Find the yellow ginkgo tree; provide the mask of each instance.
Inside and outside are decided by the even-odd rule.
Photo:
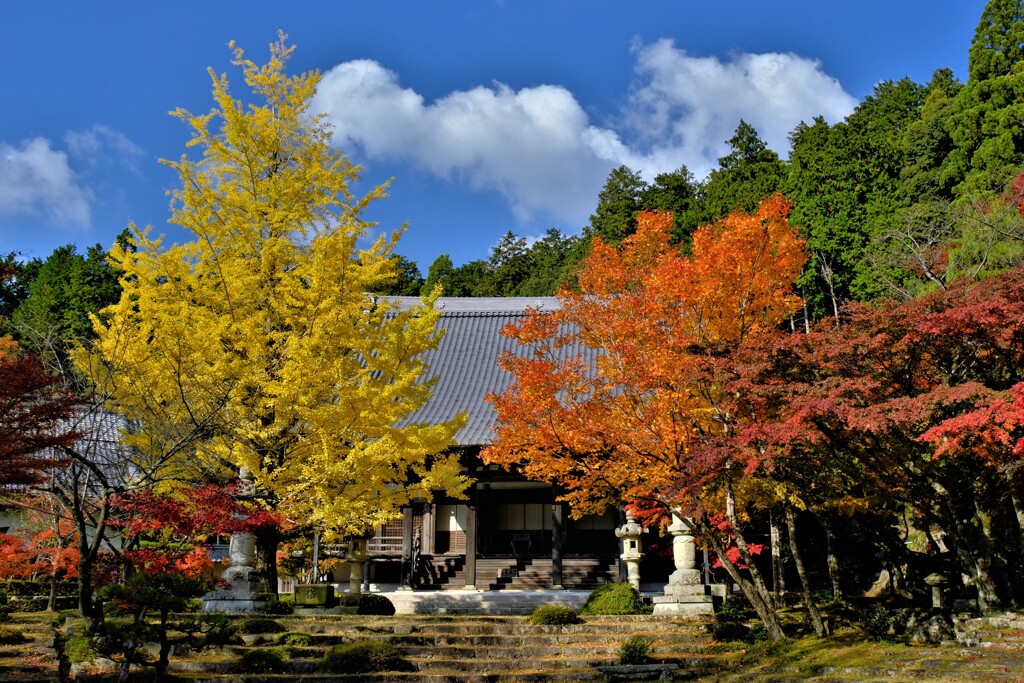
[[[468,485],[455,458],[445,453],[462,421],[438,425],[410,424],[404,419],[427,401],[431,388],[421,356],[439,342],[438,315],[429,299],[405,312],[365,293],[395,274],[391,257],[398,233],[368,241],[371,225],[360,217],[368,203],[384,195],[382,186],[357,199],[350,190],[360,170],[329,145],[331,132],[324,119],[309,110],[320,74],[287,75],[284,68],[292,50],[281,35],[264,67],[252,63],[233,44],[234,58],[253,94],[249,105],[230,95],[227,78],[211,72],[216,107],[208,114],[173,113],[192,128],[189,146],[202,151],[199,157],[164,162],[178,171],[182,186],[173,193],[171,222],[193,233],[192,242],[167,246],[144,230],[134,230],[134,249],[114,248],[111,258],[122,271],[123,297],[96,320],[97,342],[76,354],[78,364],[109,396],[109,405],[135,425],[125,437],[140,459],[139,473],[176,478],[234,478],[241,466],[249,469],[272,507],[300,528],[320,530],[327,540],[362,534],[397,515],[401,505],[440,488],[457,495]],[[268,562],[276,539],[257,540]]]

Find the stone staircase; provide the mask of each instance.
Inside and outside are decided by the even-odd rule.
[[[476,560],[476,585],[478,589],[492,591],[507,589],[514,590],[543,590],[551,588],[552,562],[550,558],[487,558]],[[613,558],[564,558],[563,563],[562,587],[568,590],[592,590],[605,583],[618,579],[618,564]],[[466,571],[463,557],[430,562],[418,572],[418,588],[426,590],[458,590],[466,587]]]
[[[537,627],[521,617],[418,615],[382,617],[324,614],[276,618],[286,629],[312,634],[310,645],[284,650],[274,644],[275,635],[245,637],[249,643],[201,653],[177,652],[172,658],[172,673],[178,681],[325,683],[340,681],[406,681],[413,683],[559,681],[630,681],[651,679],[725,682],[788,683],[805,680],[814,683],[876,683],[896,681],[927,683],[1018,682],[1024,679],[1024,614],[1008,614],[956,621],[958,641],[935,646],[865,643],[855,638],[820,643],[797,641],[788,656],[740,643],[712,644],[703,623],[666,617],[588,617],[582,625]],[[0,682],[63,681],[52,646],[51,615],[18,613],[4,626],[24,632],[30,642],[0,646]],[[331,645],[363,638],[389,641],[400,649],[415,670],[382,674],[323,674],[317,668],[324,653]],[[274,648],[285,655],[285,674],[235,674],[232,669],[245,652]],[[618,649],[625,640],[638,634],[653,642],[653,664],[631,668],[616,667]],[[88,683],[110,680],[110,672],[78,670],[72,680]],[[816,660],[813,652],[827,652],[827,658]]]
[[[57,659],[54,647],[54,631],[50,624],[48,615],[14,613],[6,622],[0,622],[0,633],[20,633],[26,638],[25,642],[18,643],[10,642],[0,643],[0,681],[11,683],[26,681],[55,681],[59,680]]]
[[[639,635],[652,639],[656,663],[647,669],[656,675],[699,665],[705,658],[702,651],[710,641],[701,624],[650,617],[613,617],[589,618],[584,624],[564,626],[535,626],[518,617],[369,617],[318,615],[316,619],[285,617],[276,619],[290,629],[313,634],[311,646],[296,649],[287,663],[289,683],[322,683],[347,680],[443,683],[459,681],[501,682],[583,680],[607,680],[600,668],[617,665],[619,647],[629,637]],[[318,674],[318,662],[330,645],[364,638],[388,641],[398,646],[416,671],[372,675]],[[231,663],[252,647],[273,647],[269,644],[249,646],[234,646],[225,649],[223,658],[204,655],[173,658],[170,670],[182,680],[242,680],[231,675]],[[262,676],[246,675],[243,680],[253,683],[263,680]],[[266,680],[283,680],[281,676],[266,676]]]

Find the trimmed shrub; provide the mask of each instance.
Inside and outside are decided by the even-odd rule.
[[[751,627],[745,639],[749,643],[754,644],[768,641],[769,639],[768,631],[763,624],[759,623]]]
[[[64,647],[64,653],[69,663],[74,664],[89,662],[97,659],[100,655],[92,639],[86,636],[79,636],[66,641]]]
[[[607,583],[592,592],[579,611],[580,615],[626,615],[645,614],[650,612],[639,592],[630,583]]]
[[[7,621],[10,617],[10,608],[8,594],[5,588],[0,588],[0,621]]]
[[[13,645],[28,642],[29,639],[21,632],[11,628],[5,627],[0,627],[0,645]]]
[[[9,599],[9,606],[13,611],[26,612],[41,612],[47,609],[48,598],[42,597],[34,597],[30,598],[24,597],[17,597]]]
[[[247,650],[235,664],[233,668],[234,673],[251,674],[264,674],[283,673],[285,669],[283,658],[281,654],[271,649],[260,649]]]
[[[618,651],[619,663],[625,665],[641,665],[649,662],[652,645],[652,641],[646,637],[640,636],[633,636],[624,642],[620,647]]]
[[[715,614],[716,621],[723,623],[738,623],[746,620],[746,614],[743,609],[733,602],[723,602],[719,607]]]
[[[286,627],[273,619],[262,617],[252,617],[244,620],[240,625],[238,631],[243,634],[264,634],[281,633],[287,631]]]
[[[300,632],[286,632],[278,636],[275,642],[280,645],[285,645],[301,647],[308,647],[312,642],[312,636],[306,633]]]
[[[393,604],[386,596],[376,594],[363,593],[356,595],[345,594],[340,596],[336,596],[340,606],[348,608],[355,608],[355,613],[361,615],[370,615],[391,616],[395,614],[395,608]]]
[[[6,582],[6,589],[11,597],[31,597],[48,596],[50,592],[50,582],[46,580],[10,579]],[[77,582],[72,580],[62,580],[57,582],[57,596],[62,597],[77,597]]]
[[[294,605],[291,601],[273,600],[266,603],[259,608],[259,613],[269,615],[290,615],[294,613]]]
[[[746,641],[752,629],[739,622],[716,622],[708,626],[713,638],[719,642]]]
[[[382,595],[372,594],[362,594],[359,601],[357,614],[364,615],[372,615],[391,616],[395,614],[395,606],[388,598]]]
[[[855,616],[856,623],[864,632],[867,638],[872,641],[881,641],[889,638],[895,620],[893,615],[883,607],[875,605],[858,610]]]
[[[368,673],[388,671],[407,671],[414,670],[411,664],[404,659],[397,647],[388,642],[369,640],[359,640],[335,646],[326,653],[320,665],[321,670],[326,673],[348,674],[357,673]]]
[[[575,609],[566,606],[554,605],[538,607],[530,616],[529,620],[532,624],[539,625],[565,625],[582,623]]]

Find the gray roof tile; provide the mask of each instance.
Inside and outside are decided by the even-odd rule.
[[[521,319],[527,307],[554,310],[558,308],[558,299],[551,297],[524,297],[520,298],[440,298],[436,307],[443,311],[438,325],[447,331],[437,348],[427,353],[426,360],[430,368],[427,377],[437,377],[432,397],[422,408],[411,415],[403,422],[437,424],[448,420],[462,412],[468,412],[468,422],[455,436],[457,444],[465,446],[487,445],[494,437],[493,427],[497,421],[493,407],[484,400],[487,395],[504,391],[512,377],[498,366],[498,356],[506,350],[521,353],[516,342],[499,334],[505,326]],[[394,301],[404,308],[420,300],[395,296]],[[575,349],[565,349],[571,354]]]

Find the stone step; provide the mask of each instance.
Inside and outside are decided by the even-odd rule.
[[[515,636],[530,635],[541,635],[567,638],[577,634],[592,636],[603,634],[616,634],[625,629],[634,632],[676,634],[688,634],[698,637],[707,637],[703,622],[648,615],[624,616],[587,616],[583,624],[544,626],[531,624],[527,619],[520,617],[491,618],[467,617],[418,618],[401,615],[393,617],[361,617],[346,615],[319,615],[313,622],[293,617],[279,617],[275,620],[289,630],[306,630],[316,634],[386,634],[427,636],[452,635],[482,636],[487,635]]]

